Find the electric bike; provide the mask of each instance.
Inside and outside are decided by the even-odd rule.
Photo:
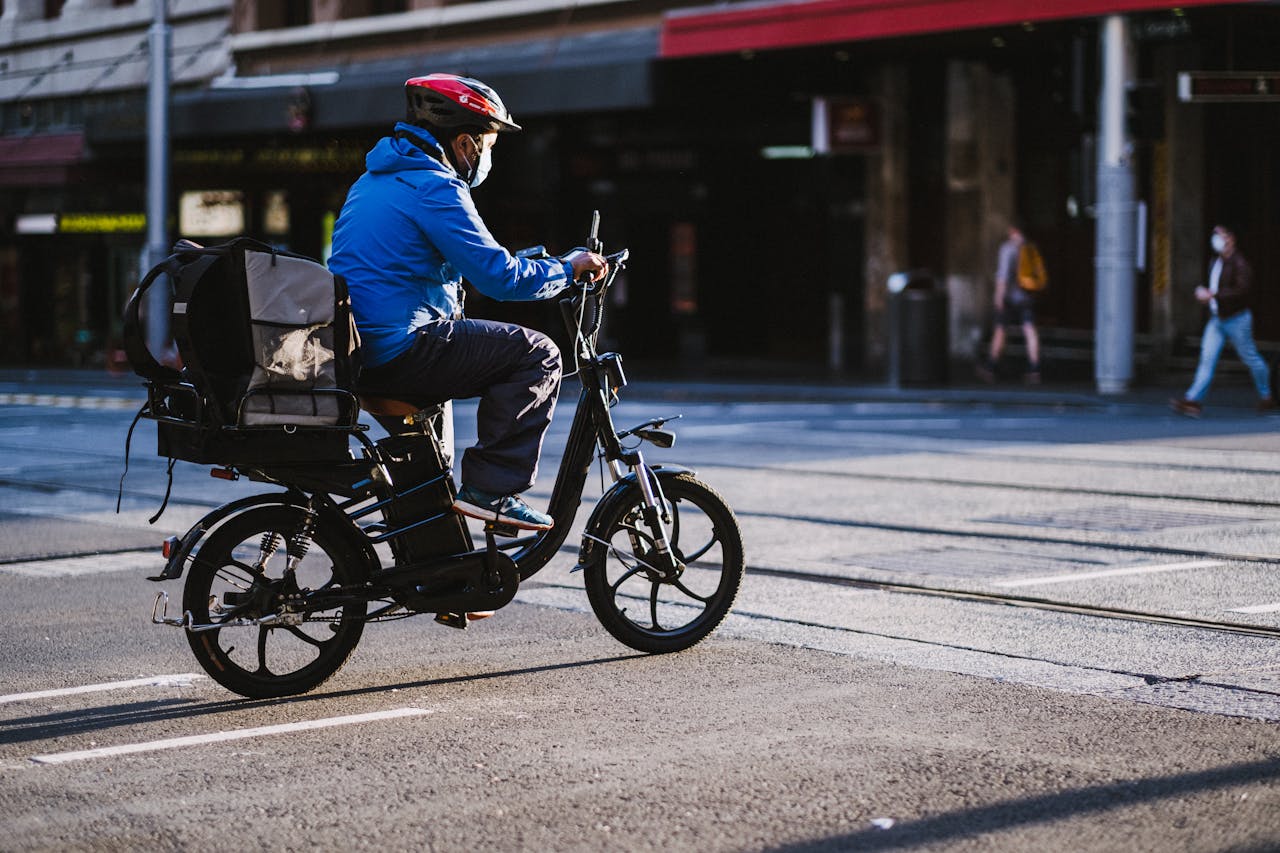
[[[168,615],[168,593],[160,592],[152,609],[152,622],[182,627],[198,663],[219,685],[249,698],[279,697],[312,690],[341,668],[369,624],[426,613],[447,626],[465,628],[477,612],[498,610],[513,601],[520,584],[553,560],[571,532],[594,461],[608,469],[612,481],[581,530],[577,562],[592,611],[610,634],[626,646],[649,654],[687,650],[715,630],[730,611],[744,575],[743,545],[737,518],[723,497],[684,467],[646,463],[642,444],[669,449],[676,439],[665,417],[618,430],[610,412],[626,382],[620,355],[596,350],[608,293],[628,260],[627,249],[608,255],[609,273],[599,282],[575,282],[559,304],[569,334],[580,392],[548,508],[555,526],[529,536],[489,521],[476,542],[465,518],[453,511],[451,414],[445,406],[423,408],[398,399],[363,397],[359,403],[389,434],[373,442],[364,426],[350,428],[346,458],[307,459],[305,454],[279,453],[284,461],[218,464],[213,476],[273,484],[281,490],[246,497],[216,508],[185,533],[165,542],[166,568],[151,580],[168,581],[186,575],[180,616]],[[588,247],[600,253],[598,212],[592,218]],[[170,417],[157,399],[146,416],[162,421]]]

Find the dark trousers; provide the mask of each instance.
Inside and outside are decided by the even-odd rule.
[[[464,452],[461,467],[462,482],[473,489],[500,495],[519,494],[534,484],[543,438],[551,422],[561,378],[561,357],[556,343],[541,333],[513,324],[466,319],[431,323],[417,331],[412,348],[386,364],[364,370],[359,381],[361,392],[405,400],[424,407],[453,399],[479,397],[476,444]]]

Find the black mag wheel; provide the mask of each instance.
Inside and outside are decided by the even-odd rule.
[[[594,613],[610,634],[629,647],[649,653],[664,653],[688,649],[712,632],[728,614],[739,589],[745,569],[741,532],[731,508],[715,490],[687,473],[661,479],[669,513],[666,530],[678,564],[676,571],[666,570],[654,549],[655,535],[643,517],[644,503],[638,487],[629,491],[590,534],[598,537],[591,561],[584,567],[584,581]]]
[[[253,509],[231,519],[210,534],[192,562],[184,589],[183,605],[195,627],[224,623],[251,623],[283,613],[282,599],[305,600],[307,593],[360,586],[364,574],[357,560],[320,526],[313,531],[309,549],[291,577],[285,572],[287,543],[305,519],[305,511],[297,507],[275,506]],[[198,661],[213,679],[231,691],[250,698],[271,698],[301,693],[316,687],[339,669],[361,638],[367,606],[362,600],[314,610],[299,605],[278,624],[232,624],[208,630],[187,630],[187,638]]]

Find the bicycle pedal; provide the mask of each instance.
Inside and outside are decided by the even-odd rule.
[[[504,537],[515,537],[520,535],[522,531],[518,528],[514,526],[495,521],[486,521],[484,528],[484,533]]]
[[[435,617],[435,621],[440,624],[453,628],[460,629],[465,629],[468,624],[468,620],[465,614],[451,613],[438,613]]]

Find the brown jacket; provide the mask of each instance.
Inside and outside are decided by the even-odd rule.
[[[1252,306],[1252,288],[1253,278],[1252,267],[1237,249],[1229,256],[1222,258],[1223,265],[1216,296],[1219,318],[1226,319]]]

